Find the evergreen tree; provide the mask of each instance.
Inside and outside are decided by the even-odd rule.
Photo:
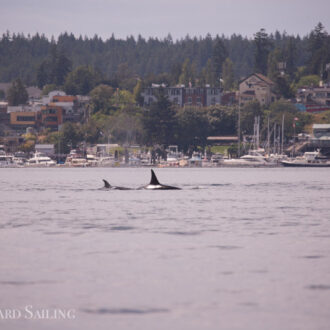
[[[49,79],[48,83],[52,84],[56,82],[57,60],[58,62],[57,44],[56,46],[55,40],[52,40],[52,42],[50,52],[50,60],[48,64],[49,66]]]
[[[72,63],[66,55],[61,50],[56,59],[55,70],[55,80],[52,82],[61,87],[64,83],[66,77],[71,70],[72,66]]]
[[[21,79],[16,79],[12,84],[8,91],[7,96],[8,103],[10,106],[25,105],[28,100],[28,94],[25,87],[22,82]]]
[[[283,61],[283,58],[281,50],[279,48],[275,48],[272,52],[270,52],[268,56],[267,71],[267,76],[273,81],[275,81],[279,75],[280,73],[279,67],[279,63]]]
[[[255,48],[255,61],[254,66],[255,72],[264,74],[265,76],[267,73],[267,65],[268,57],[271,47],[271,42],[269,38],[267,32],[266,34],[265,29],[260,29],[260,31],[256,33],[254,38]]]
[[[181,74],[181,70],[182,66],[180,63],[175,63],[171,66],[170,75],[170,83],[171,85],[175,85],[179,83],[179,78]]]
[[[205,67],[202,71],[201,76],[201,81],[203,85],[208,84],[212,86],[216,86],[217,82],[217,78],[213,63],[211,59],[208,59],[208,60]]]
[[[134,88],[133,92],[134,98],[137,104],[141,106],[143,105],[144,99],[142,95],[143,85],[141,80],[138,80],[138,81],[135,87]]]
[[[94,69],[90,67],[80,66],[73,71],[68,74],[64,85],[65,93],[73,95],[87,95],[101,80],[100,76]]]
[[[293,80],[295,72],[296,72],[297,68],[297,60],[298,56],[297,51],[298,53],[296,39],[293,37],[289,37],[286,43],[284,52],[285,52],[286,72],[289,76],[291,81],[292,80]]]
[[[43,61],[39,66],[37,70],[37,76],[36,78],[37,82],[37,86],[41,89],[48,83],[49,79],[49,74],[47,68],[47,62],[45,61]]]
[[[222,74],[222,67],[224,62],[228,55],[228,53],[224,43],[222,39],[218,36],[217,36],[215,40],[212,57],[217,83],[219,83],[219,79],[221,78]]]
[[[325,65],[330,62],[330,37],[322,24],[323,23],[318,23],[318,24],[311,33],[309,37],[308,44],[308,48],[311,54],[308,62],[309,72],[313,74],[321,75],[325,68]]]
[[[191,64],[189,59],[186,59],[183,64],[181,74],[179,78],[179,82],[180,84],[184,84],[186,87],[189,86],[190,82],[193,86],[195,82],[195,72],[194,68]]]
[[[234,79],[233,62],[228,58],[224,61],[222,69],[223,85],[224,90],[228,91],[232,89],[234,86]]]
[[[163,90],[160,90],[158,97],[158,101],[153,103],[150,108],[151,109],[145,111],[143,118],[143,126],[145,131],[146,145],[152,145],[158,144],[160,145],[167,146],[175,142],[175,138],[176,126],[175,111],[171,103],[165,95]]]

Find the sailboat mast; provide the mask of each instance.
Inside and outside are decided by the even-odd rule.
[[[278,129],[278,154],[282,153],[281,152],[281,127],[279,124]]]
[[[274,123],[274,144],[273,151],[274,149],[274,154],[276,154],[276,123]]]
[[[283,114],[282,117],[282,132],[281,147],[281,154],[283,154],[284,150],[284,124],[285,114]]]
[[[256,145],[256,149],[259,149],[260,143],[260,116],[258,116],[257,119],[257,138]]]
[[[241,152],[240,148],[241,150],[241,141],[240,137],[241,133],[240,130],[241,132],[240,117],[240,93],[239,91],[238,104],[238,157],[240,157]]]
[[[267,153],[269,157],[270,154],[270,120],[268,115],[267,131]]]

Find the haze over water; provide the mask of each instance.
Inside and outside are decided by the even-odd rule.
[[[36,308],[50,308],[75,309],[76,318],[72,320],[0,320],[0,329],[148,329],[189,329],[314,330],[329,329],[330,321],[330,174],[329,169],[293,169],[289,168],[241,169],[220,168],[208,169],[155,169],[160,183],[179,186],[184,190],[164,191],[108,191],[101,189],[103,177],[113,185],[138,187],[150,182],[150,170],[146,168],[24,169],[0,169],[0,243],[0,308],[22,308],[29,304]]]

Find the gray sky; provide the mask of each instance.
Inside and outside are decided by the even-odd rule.
[[[53,0],[0,0],[0,30],[1,34],[7,30],[11,32],[23,32],[27,34],[43,33],[49,37],[53,35],[57,37],[61,32],[72,32],[77,36],[82,35],[92,37],[95,33],[105,39],[110,37],[113,32],[116,37],[125,38],[129,35],[148,37],[150,36],[164,38],[169,32],[175,40],[187,35],[194,36],[204,36],[209,32],[213,37],[217,34],[229,36],[234,33],[250,37],[261,28],[265,28],[268,34],[277,30],[281,32],[285,31],[289,34],[305,35],[311,31],[320,20],[329,33],[330,26],[330,0],[196,0]]]

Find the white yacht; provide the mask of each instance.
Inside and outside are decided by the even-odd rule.
[[[75,150],[71,150],[70,154],[67,157],[64,165],[66,166],[73,167],[85,167],[90,166],[90,164],[87,159],[87,158],[80,154]]]
[[[302,155],[304,156],[299,156],[295,158],[287,160],[282,160],[281,164],[288,167],[330,167],[330,161],[326,158],[321,155],[319,151],[315,151],[313,152],[306,152]]]
[[[115,166],[115,164],[116,162],[114,157],[112,156],[103,156],[99,157],[98,161],[98,165],[96,166],[104,167],[111,166]]]
[[[248,154],[241,157],[240,158],[226,159],[223,160],[222,164],[226,166],[248,166],[252,167],[265,166],[273,165],[272,164],[268,162],[266,158],[262,153],[257,150],[250,150]]]
[[[56,164],[56,162],[51,159],[51,158],[44,154],[39,152],[35,152],[37,153],[34,153],[33,157],[27,160],[26,165],[30,167],[44,167],[55,166]]]
[[[86,157],[87,162],[89,166],[93,166],[94,167],[99,165],[100,159],[97,157],[91,154],[87,154]]]

